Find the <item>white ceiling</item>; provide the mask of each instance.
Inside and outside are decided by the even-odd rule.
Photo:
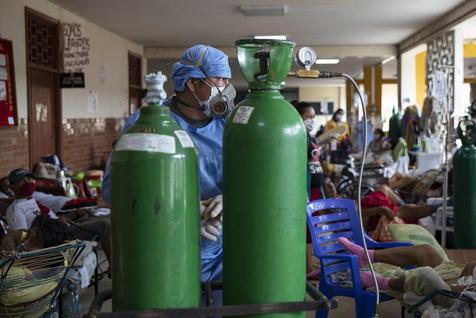
[[[257,1],[247,0],[101,0],[49,0],[113,32],[146,46],[175,47],[186,47],[196,43],[205,43],[217,46],[232,46],[235,40],[257,34],[286,34],[290,40],[302,45],[354,45],[395,44],[436,19],[465,0],[263,0]],[[240,10],[240,5],[268,5],[279,4],[287,5],[287,15],[280,17],[244,17]]]
[[[420,29],[434,21],[457,5],[461,4],[465,0],[133,0],[49,0],[62,7],[117,34],[150,48],[161,50],[178,48],[177,52],[182,52],[183,48],[199,43],[208,44],[222,48],[233,47],[235,40],[258,34],[273,35],[284,34],[299,47],[304,46],[315,46],[320,57],[340,57],[341,63],[331,66],[319,65],[319,70],[344,72],[356,77],[361,77],[364,66],[377,64],[390,56],[384,48],[398,43]],[[244,17],[240,10],[241,5],[286,5],[287,13],[280,17]],[[178,54],[173,56],[149,57],[148,71],[167,71]],[[392,61],[383,66],[384,78],[396,78],[396,62]],[[318,85],[323,82],[287,79],[287,87]],[[234,70],[234,82],[238,87],[246,85],[240,75],[236,61],[231,59]]]

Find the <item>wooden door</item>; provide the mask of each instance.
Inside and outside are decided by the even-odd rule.
[[[130,108],[129,110],[131,114],[142,106],[142,61],[142,57],[134,54],[130,52],[128,58],[129,80],[129,102]]]
[[[56,105],[57,103],[56,94],[57,96],[56,87],[58,81],[57,74],[36,69],[31,69],[28,76],[29,94],[28,107],[30,150],[30,165],[32,166],[36,164],[42,156],[49,154],[57,154],[56,139]]]
[[[56,154],[60,155],[60,141],[61,117],[59,79],[59,21],[50,18],[32,10],[27,8],[25,12],[26,18],[27,67],[28,99],[28,117],[30,160],[30,168],[32,169],[42,156],[49,154]]]

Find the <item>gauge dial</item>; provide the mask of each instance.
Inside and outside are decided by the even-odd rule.
[[[317,55],[314,49],[313,49],[309,47],[303,47],[297,52],[296,56],[296,60],[297,64],[308,69],[315,63],[317,59]]]

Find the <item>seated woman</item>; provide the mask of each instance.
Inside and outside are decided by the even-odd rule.
[[[418,245],[416,246],[399,247],[379,250],[369,250],[370,262],[375,263],[374,267],[377,273],[377,282],[379,287],[382,291],[387,292],[393,296],[406,292],[412,292],[418,295],[423,296],[428,295],[436,289],[443,289],[457,291],[462,291],[466,285],[476,283],[476,263],[460,264],[454,262],[450,260],[444,259],[429,245]],[[346,238],[342,237],[337,239],[349,253],[357,255],[360,267],[364,269],[368,264],[363,248],[353,243]],[[363,284],[366,288],[375,286],[371,273],[367,271],[361,271],[360,275]],[[436,297],[434,300],[435,304],[445,307],[452,304],[445,299]],[[417,266],[416,269],[405,270],[400,267],[412,265]]]
[[[325,133],[335,128],[339,127],[343,128],[343,133],[335,138],[335,143],[331,141],[331,154],[330,152],[331,158],[330,163],[344,164],[348,157],[352,152],[353,146],[350,137],[350,129],[348,124],[344,120],[343,122],[344,111],[341,107],[334,112],[334,113],[331,119],[326,123],[325,128]],[[329,168],[331,169],[336,168],[331,166]]]
[[[383,130],[377,127],[374,131],[374,136],[368,147],[368,155],[365,163],[370,163],[389,164],[393,163],[393,160],[391,150],[391,145],[390,141],[386,136]]]
[[[379,154],[385,151],[391,150],[391,144],[389,140],[386,136],[383,130],[379,128],[376,128],[373,133],[373,139],[370,143],[368,147],[369,151],[373,152],[374,153]]]

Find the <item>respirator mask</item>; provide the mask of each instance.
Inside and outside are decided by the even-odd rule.
[[[225,117],[233,110],[234,106],[234,99],[236,96],[236,91],[232,84],[229,84],[220,90],[221,89],[217,88],[218,94],[213,95],[209,101],[209,106],[207,110],[203,110],[205,114],[210,117]]]
[[[234,99],[236,96],[236,91],[232,84],[228,84],[227,86],[223,87],[218,87],[214,85],[210,85],[209,83],[202,79],[203,82],[210,86],[211,90],[210,97],[205,101],[198,100],[202,111],[206,116],[211,117],[225,117],[233,110],[234,106]]]

